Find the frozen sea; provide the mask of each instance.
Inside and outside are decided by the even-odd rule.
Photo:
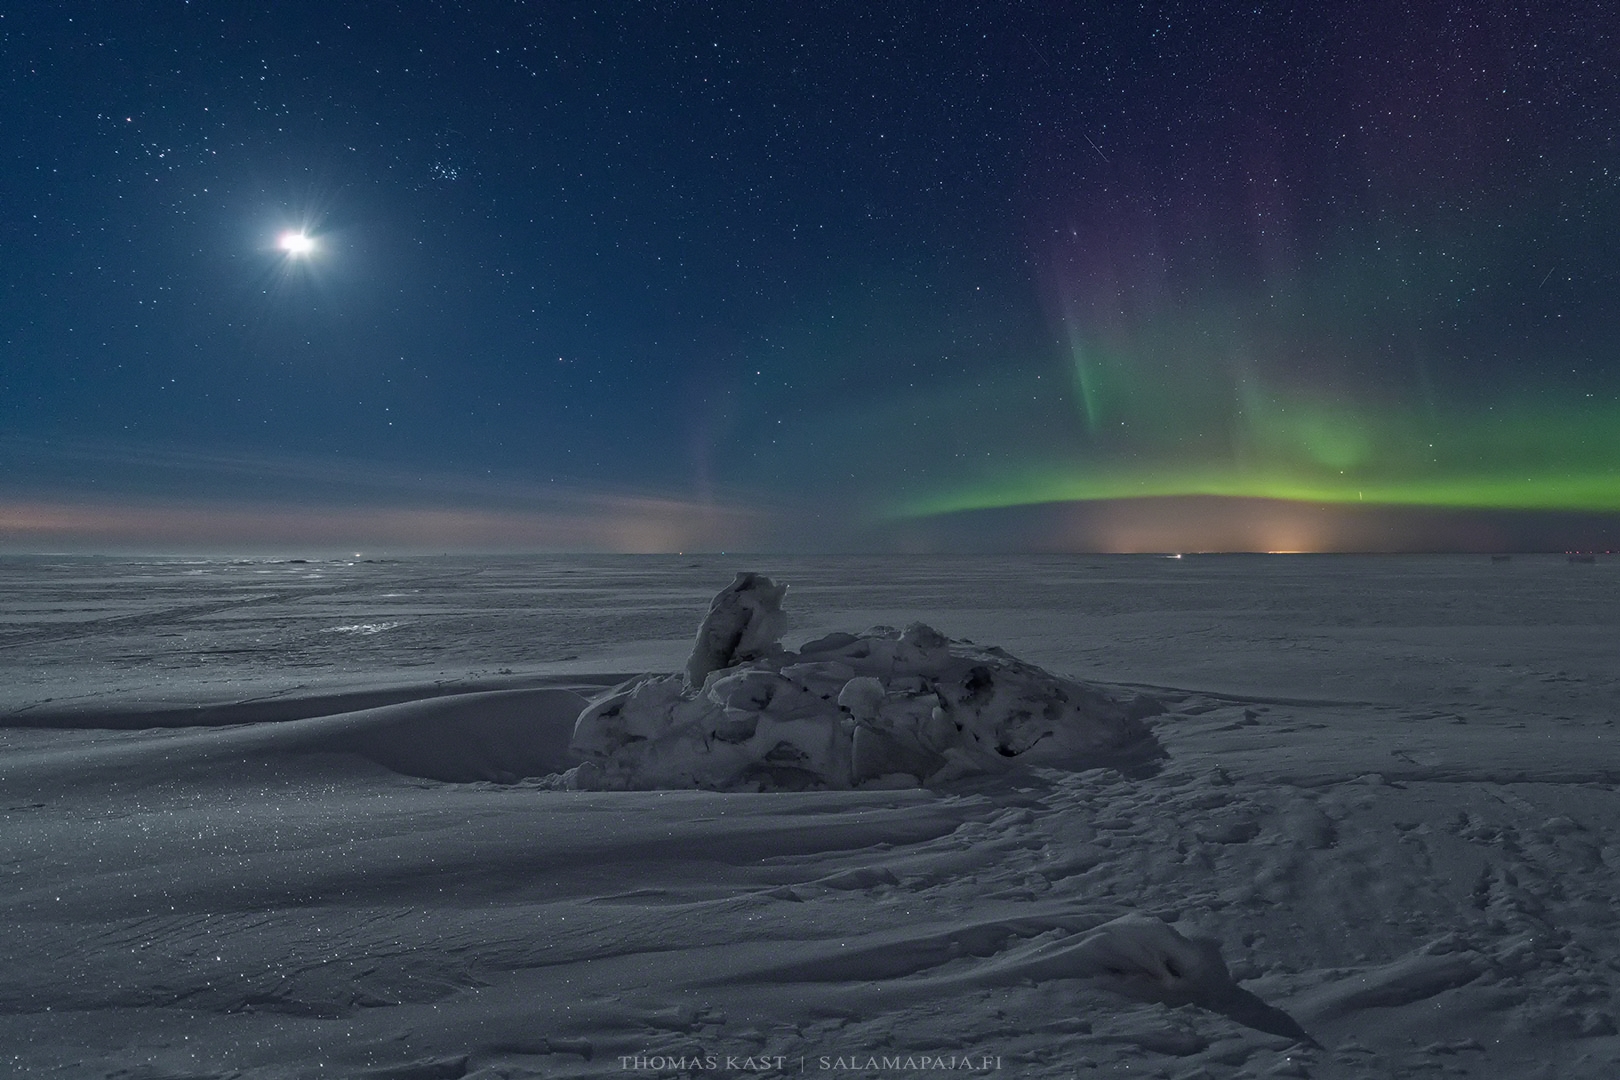
[[[310,560],[0,558],[0,1067],[17,1076],[158,1078],[651,1076],[992,1074],[1002,1077],[1613,1077],[1620,1074],[1620,831],[1620,562],[1523,554],[1504,561],[1481,556],[737,557],[569,557]],[[574,717],[588,698],[639,672],[680,672],[710,598],[745,569],[788,583],[789,645],[829,633],[922,621],[1069,677],[1152,697],[1164,710],[1145,720],[1165,754],[1151,771],[1033,769],[906,790],[750,793],[558,791]],[[1206,974],[1163,973],[1160,942],[1197,942]]]

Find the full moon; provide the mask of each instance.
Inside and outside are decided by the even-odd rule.
[[[282,234],[279,240],[279,247],[290,255],[296,257],[311,254],[315,248],[315,240],[303,232],[289,231]]]

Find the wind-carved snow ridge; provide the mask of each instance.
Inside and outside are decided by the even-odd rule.
[[[568,775],[571,785],[583,789],[640,790],[680,788],[751,790],[916,786],[1024,766],[1075,768],[1107,763],[1126,751],[1149,757],[1157,746],[1138,718],[1160,710],[1153,700],[1058,677],[1001,651],[951,639],[923,623],[831,634],[789,652],[779,642],[788,622],[781,605],[787,588],[758,573],[742,573],[712,601],[683,675],[642,675],[597,698],[578,718],[571,748],[587,760]]]

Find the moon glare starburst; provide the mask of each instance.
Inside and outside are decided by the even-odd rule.
[[[302,231],[287,231],[281,235],[277,245],[291,257],[301,257],[310,255],[315,251],[316,245],[315,239]]]

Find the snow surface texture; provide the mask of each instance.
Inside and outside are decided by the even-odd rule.
[[[775,559],[803,635],[921,618],[1059,673],[1084,673],[1151,694],[1167,711],[1142,720],[1165,753],[1150,769],[1023,767],[930,787],[770,792],[560,790],[575,722],[587,699],[641,671],[682,671],[695,615],[743,565],[714,558],[415,559],[401,563],[0,558],[0,1075],[58,1080],[816,1076],[893,1079],[938,1073],[1028,1078],[1613,1080],[1619,1074],[1620,772],[1615,745],[1620,673],[1620,560],[1511,559],[1328,557]]]
[[[833,633],[788,652],[779,643],[788,621],[781,604],[788,587],[746,571],[715,597],[697,635],[684,677],[644,675],[602,696],[580,715],[571,747],[588,760],[569,774],[569,786],[593,790],[684,788],[751,790],[914,786],[1004,770],[1011,765],[1082,767],[1152,742],[1136,716],[1159,710],[1148,697],[1123,701],[1103,689],[1060,678],[995,649],[952,640],[917,622],[901,630],[879,625],[859,634]]]

